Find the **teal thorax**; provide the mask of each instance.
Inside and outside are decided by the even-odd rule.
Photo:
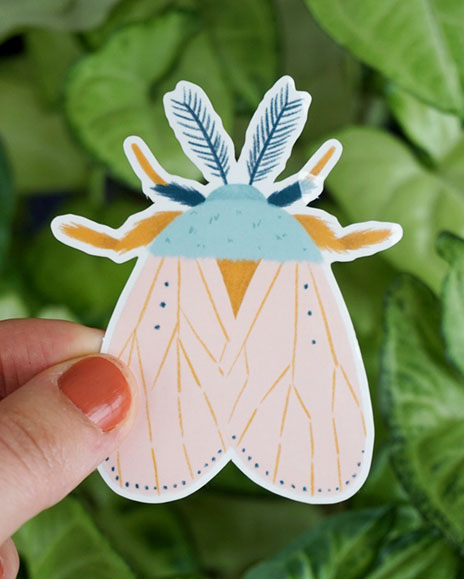
[[[278,207],[268,204],[265,197],[254,186],[233,184],[221,186],[213,191],[204,202],[185,212],[165,228],[149,247],[150,251],[157,256],[165,256],[194,258],[205,257],[220,259],[241,260],[256,260],[263,259],[281,262],[292,261],[322,262],[321,253],[301,224],[284,210]]]

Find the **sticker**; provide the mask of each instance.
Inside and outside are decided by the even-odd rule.
[[[134,429],[115,452],[98,467],[103,478],[116,493],[137,501],[159,503],[182,498],[202,487],[231,460],[254,482],[279,495],[307,503],[335,503],[351,497],[365,481],[370,465],[374,438],[373,419],[366,376],[353,327],[330,266],[333,261],[348,261],[387,249],[400,240],[403,230],[396,224],[371,221],[343,228],[331,214],[306,206],[320,195],[324,180],[341,155],[342,147],[336,139],[325,142],[298,174],[276,183],[304,126],[311,98],[306,92],[296,91],[292,78],[284,76],[268,91],[251,120],[238,161],[230,138],[202,88],[182,81],[163,99],[168,120],[186,154],[204,174],[206,185],[166,173],[141,138],[128,137],[124,143],[126,155],[153,205],[130,218],[116,230],[75,215],[58,216],[52,223],[53,234],[62,242],[93,255],[103,256],[119,263],[137,257],[137,263],[115,309],[101,351],[113,354],[129,365],[139,381],[140,403]]]

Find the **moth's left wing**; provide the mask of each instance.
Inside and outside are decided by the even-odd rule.
[[[103,346],[103,351],[118,357],[131,368],[139,385],[137,413],[134,426],[119,448],[103,462],[99,469],[107,484],[117,493],[134,500],[154,503],[171,501],[188,495],[207,483],[229,459],[227,454],[228,440],[223,428],[220,384],[223,374],[219,359],[228,342],[228,328],[232,320],[232,312],[216,261],[211,259],[197,260],[173,257],[161,258],[148,253],[137,265],[113,315]]]
[[[358,346],[348,314],[329,267],[322,264],[263,262],[258,267],[242,303],[224,366],[229,378],[230,393],[228,426],[234,446],[233,460],[242,471],[258,484],[283,496],[309,503],[331,503],[347,499],[360,488],[369,470],[373,441],[373,423],[367,382]]]

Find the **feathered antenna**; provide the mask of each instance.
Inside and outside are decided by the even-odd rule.
[[[194,188],[181,185],[177,183],[170,183],[168,184],[158,184],[151,188],[159,194],[175,202],[190,206],[195,206],[205,202],[205,196]]]
[[[245,143],[238,162],[239,171],[246,167],[249,177],[249,184],[265,180],[273,180],[284,168],[293,146],[304,126],[311,98],[308,93],[295,90],[293,79],[285,75],[268,92],[255,113],[247,130]]]
[[[153,191],[165,199],[175,203],[190,206],[194,206],[201,203],[205,200],[205,196],[194,187],[195,182],[184,179],[182,183],[178,182],[173,182],[172,178],[159,164],[144,141],[140,137],[131,136],[126,139],[124,143],[124,149],[134,171],[142,182],[144,193],[155,202]],[[156,199],[158,206],[160,198]],[[165,202],[162,206],[167,207]]]
[[[340,142],[335,139],[330,139],[323,144],[305,165],[299,174],[289,179],[290,183],[284,187],[270,195],[267,200],[270,204],[282,207],[289,206],[302,198],[306,205],[310,201],[318,196],[322,190],[324,181],[327,176],[335,165],[340,157],[342,150]]]
[[[230,170],[231,162],[235,163],[234,147],[231,139],[224,128],[221,119],[214,110],[207,96],[201,88],[189,82],[182,81],[177,84],[176,89],[164,96],[164,106],[169,123],[187,156],[196,164],[208,181],[220,178],[224,184],[228,183],[228,174]]]

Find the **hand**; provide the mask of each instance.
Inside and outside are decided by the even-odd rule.
[[[0,579],[15,579],[19,566],[18,554],[13,542],[9,537],[25,522],[41,511],[55,504],[81,482],[119,443],[133,423],[135,390],[134,379],[128,368],[111,356],[97,355],[100,349],[103,332],[67,322],[29,319],[0,322]]]

